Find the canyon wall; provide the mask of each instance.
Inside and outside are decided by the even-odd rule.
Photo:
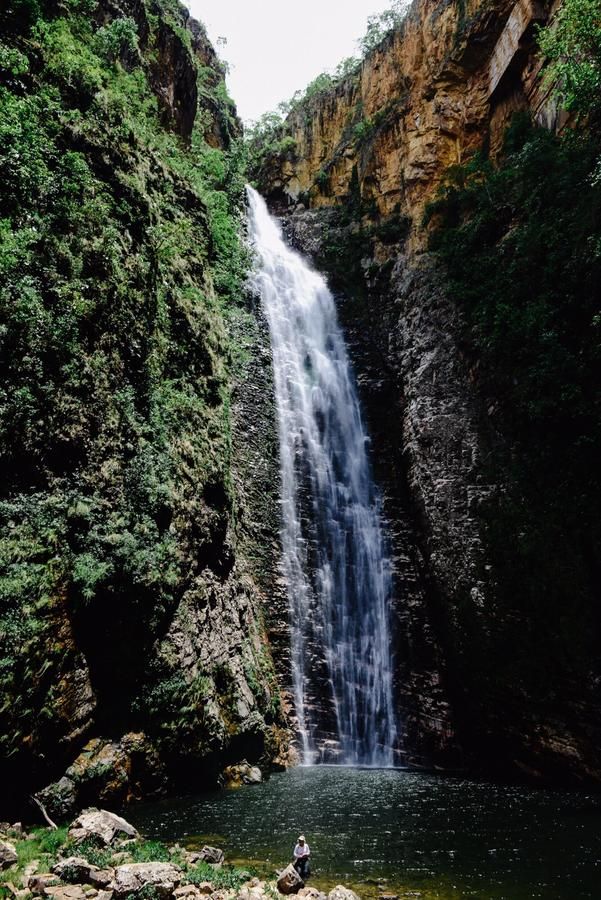
[[[62,818],[90,801],[116,805],[177,786],[189,789],[215,783],[223,767],[244,758],[269,764],[286,745],[285,722],[261,609],[270,593],[277,524],[258,505],[276,507],[277,465],[265,389],[253,394],[248,379],[257,327],[245,306],[246,253],[241,241],[244,177],[236,147],[241,128],[225,89],[222,67],[201,26],[172,0],[112,0],[33,4],[14,0],[1,10],[0,129],[2,380],[0,573],[0,774],[3,816],[33,813],[26,796],[40,788],[49,812]],[[258,457],[248,432],[254,420],[267,437]]]
[[[514,586],[510,560],[499,561],[498,545],[506,541],[527,542],[528,503],[512,485],[512,459],[522,452],[512,432],[511,416],[494,378],[482,378],[483,362],[474,349],[461,302],[452,294],[444,265],[427,247],[440,221],[430,209],[442,183],[478,152],[491,160],[501,159],[505,132],[517,113],[526,113],[538,125],[559,133],[567,120],[542,77],[534,40],[537,25],[546,22],[554,9],[527,0],[484,2],[415,0],[404,23],[367,56],[358,71],[297,104],[272,143],[263,143],[254,178],[293,242],[330,277],[357,371],[363,405],[373,437],[373,457],[391,530],[397,582],[396,607],[399,703],[409,761],[515,776],[575,781],[600,778],[599,739],[601,721],[594,636],[583,654],[578,641],[569,649],[563,614],[545,609],[544,596],[532,603],[538,576],[526,568],[522,582]],[[585,562],[583,632],[598,598],[594,562]],[[508,495],[517,497],[515,516],[506,527],[498,510]],[[560,589],[559,607],[569,604],[575,582],[568,577]],[[549,547],[561,541],[558,528],[549,525]],[[513,536],[498,534],[504,527],[515,529]],[[475,253],[473,279],[477,285],[478,263]]]

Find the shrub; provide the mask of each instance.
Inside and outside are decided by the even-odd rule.
[[[548,64],[546,79],[555,89],[566,108],[582,114],[597,113],[601,105],[601,0],[563,0],[549,25],[538,30],[538,39],[543,58]]]

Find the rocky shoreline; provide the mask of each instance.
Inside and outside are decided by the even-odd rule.
[[[291,865],[274,874],[273,879],[261,879],[248,870],[226,864],[223,850],[205,845],[199,850],[188,850],[177,844],[170,846],[158,842],[145,840],[124,818],[106,810],[91,808],[82,812],[69,826],[27,830],[20,824],[0,823],[0,898],[62,900],[275,900],[282,895],[292,895],[309,900],[361,900],[356,893],[343,885],[338,885],[328,893],[305,885]]]

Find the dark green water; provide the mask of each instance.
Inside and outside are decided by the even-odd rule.
[[[576,898],[601,898],[601,796],[582,793],[536,790],[388,770],[312,767],[275,775],[264,785],[138,806],[130,817],[145,836],[192,845],[207,839],[223,847],[230,861],[246,861],[269,873],[289,862],[293,845],[299,832],[305,832],[313,853],[313,883],[326,888],[340,882],[354,887],[363,897],[377,895],[376,881],[402,897],[461,898],[572,900]]]

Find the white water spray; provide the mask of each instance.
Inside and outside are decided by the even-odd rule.
[[[283,565],[290,605],[292,668],[295,703],[303,745],[304,763],[314,762],[319,724],[307,699],[319,668],[320,692],[330,692],[341,763],[392,766],[396,737],[389,618],[391,587],[390,567],[384,545],[378,495],[373,482],[366,448],[367,440],[345,344],[337,319],[333,297],[324,279],[284,243],[280,229],[260,195],[248,187],[251,237],[259,260],[254,280],[270,327],[280,446]]]

